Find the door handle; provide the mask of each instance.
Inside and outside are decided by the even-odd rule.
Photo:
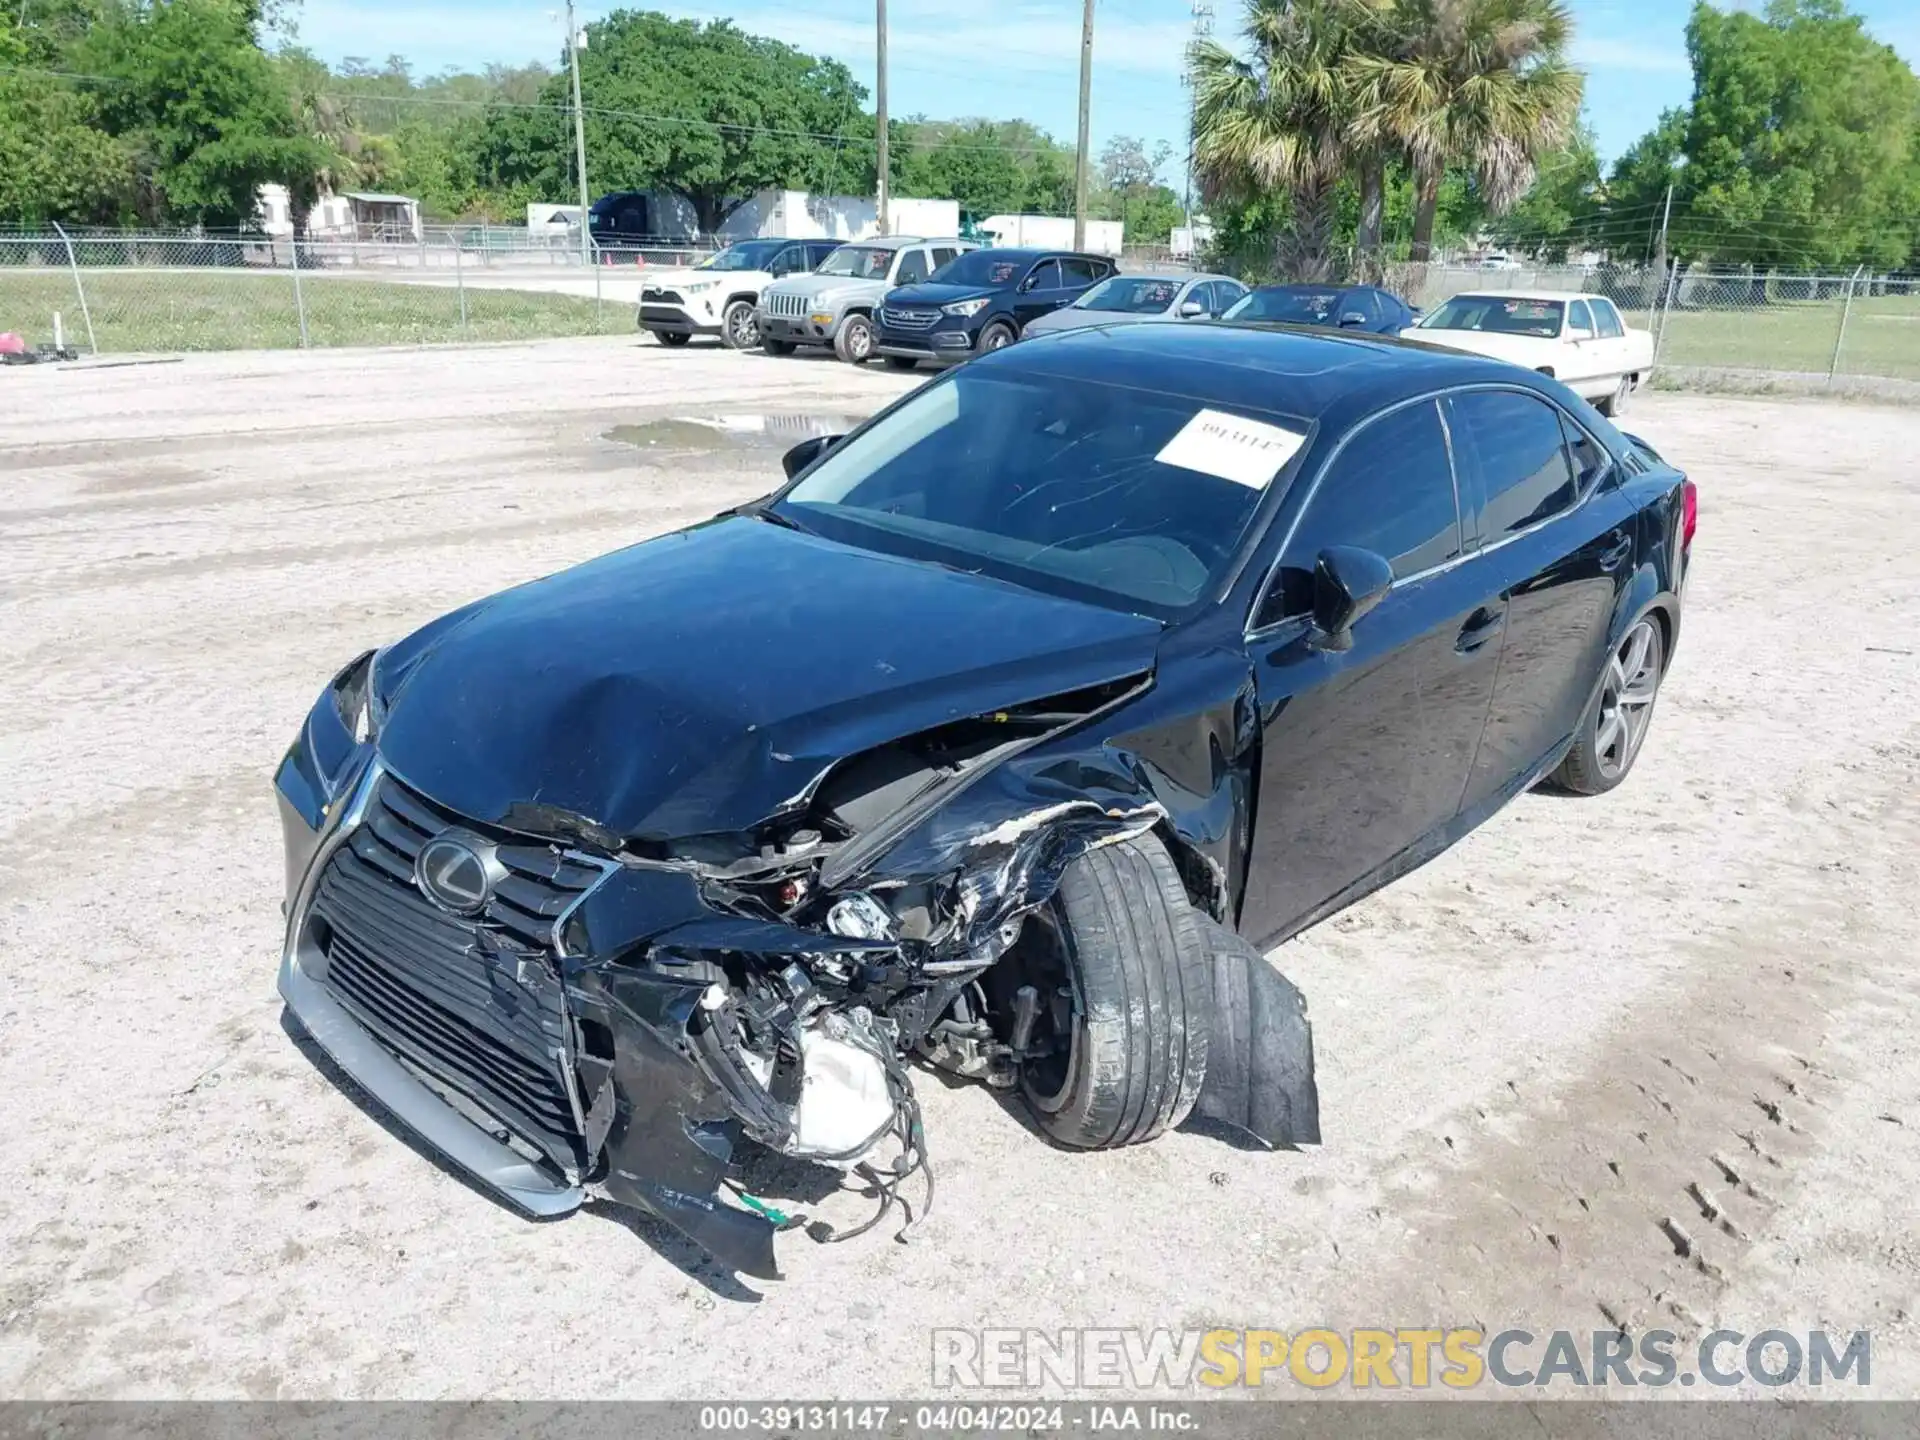
[[[1505,604],[1495,607],[1478,607],[1468,618],[1462,627],[1456,640],[1455,648],[1458,653],[1469,654],[1477,651],[1499,635],[1504,625]]]
[[[1631,534],[1618,531],[1618,537],[1600,556],[1599,564],[1602,571],[1611,572],[1617,569],[1630,558],[1633,547],[1633,540]]]

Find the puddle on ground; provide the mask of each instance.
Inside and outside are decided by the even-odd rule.
[[[602,439],[639,448],[685,451],[708,451],[718,448],[741,447],[785,448],[814,436],[844,434],[863,422],[865,417],[849,415],[808,415],[746,413],[674,417],[614,426],[602,433]]]

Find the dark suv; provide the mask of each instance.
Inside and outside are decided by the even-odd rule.
[[[995,248],[975,251],[956,258],[920,284],[899,287],[888,294],[880,310],[877,351],[893,369],[909,369],[919,362],[951,363],[1013,343],[1030,321],[1072,303],[1094,285],[1114,274],[1117,268],[1110,258],[1069,251]]]

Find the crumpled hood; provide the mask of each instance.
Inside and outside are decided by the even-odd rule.
[[[377,747],[397,775],[441,803],[477,820],[509,824],[538,810],[580,817],[630,840],[743,831],[804,800],[831,762],[933,725],[1149,670],[1162,627],[1156,621],[941,568],[844,546],[748,517],[729,517],[658,538],[479,602],[429,625],[384,653],[378,681],[388,711]]]

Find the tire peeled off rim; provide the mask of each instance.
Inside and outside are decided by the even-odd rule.
[[[1073,997],[1065,1072],[1045,1081],[1023,1065],[1021,1088],[1038,1125],[1057,1142],[1080,1149],[1109,1148],[1152,1140],[1191,1113],[1206,1075],[1212,994],[1211,953],[1171,858],[1150,834],[1089,851],[1068,865],[1051,905],[1064,952]]]

